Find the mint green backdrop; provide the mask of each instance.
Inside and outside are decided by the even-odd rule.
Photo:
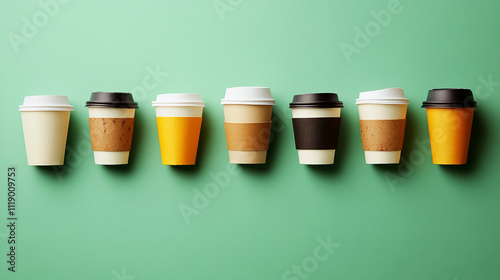
[[[1,181],[0,196],[0,279],[405,279],[500,279],[500,192],[498,180],[500,102],[500,1],[412,1],[408,0],[346,1],[253,1],[247,0],[147,1],[24,1],[0,0]],[[273,134],[266,166],[228,166],[221,99],[227,86],[269,86],[275,99]],[[441,87],[470,87],[478,100],[468,165],[449,167],[433,165],[430,154],[425,110],[420,107],[429,89]],[[355,100],[359,92],[389,87],[402,87],[410,101],[402,164],[389,166],[365,165]],[[334,166],[316,167],[298,165],[288,104],[295,93],[336,92],[344,103],[339,144]],[[139,103],[130,165],[114,167],[95,166],[89,144],[86,99],[95,91],[131,91]],[[27,166],[19,107],[25,95],[66,94],[75,108],[71,115],[65,168]],[[150,103],[158,93],[199,92],[206,103],[196,167],[173,167],[161,165],[154,110]],[[8,166],[17,166],[16,273],[8,271],[7,173]]]

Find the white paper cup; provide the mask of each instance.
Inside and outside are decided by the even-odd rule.
[[[398,88],[390,88],[379,90],[360,93],[360,97],[356,101],[359,111],[360,120],[401,120],[406,118],[408,99],[404,97],[404,93],[402,89]],[[393,151],[368,151],[364,150],[366,164],[397,164],[400,162],[401,150]]]
[[[69,103],[67,96],[55,95],[42,95],[38,96],[25,96],[23,105],[19,106],[22,118],[24,136],[28,161],[28,165],[41,166],[46,166],[63,165],[70,117],[70,111],[73,111],[73,107]]]

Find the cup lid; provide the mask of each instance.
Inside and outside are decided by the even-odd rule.
[[[360,92],[359,98],[356,100],[356,104],[409,104],[409,100],[405,97],[403,89],[399,88],[388,88],[372,91]]]
[[[343,108],[343,102],[339,101],[337,93],[312,93],[306,94],[294,95],[292,103],[290,103],[290,108]]]
[[[157,100],[152,102],[152,106],[156,107],[159,106],[188,106],[205,107],[205,103],[201,99],[201,95],[192,93],[170,93],[166,94],[161,94],[157,95]]]
[[[226,91],[225,98],[221,100],[221,104],[230,104],[253,105],[275,105],[275,100],[271,96],[270,88],[266,87],[233,87],[231,88],[227,88]]]
[[[447,88],[437,89],[429,90],[427,97],[427,100],[423,102],[422,108],[477,108],[477,103],[474,99],[472,91],[469,89]]]
[[[68,96],[60,95],[37,95],[35,96],[25,96],[23,104],[19,106],[19,111],[73,111],[73,106],[70,106]]]
[[[135,101],[134,103],[133,97],[131,93],[117,92],[93,92],[89,101],[86,102],[86,107],[94,107],[117,108],[124,108],[137,109],[138,105]]]

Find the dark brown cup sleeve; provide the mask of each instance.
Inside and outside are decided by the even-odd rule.
[[[89,124],[90,128],[92,151],[108,151],[112,152],[119,151],[130,151],[131,147],[134,124],[134,118],[89,118]]]
[[[228,150],[245,151],[260,151],[268,149],[271,131],[271,122],[259,123],[231,123],[225,122],[225,126],[227,146]]]
[[[313,149],[336,149],[337,147],[340,124],[340,117],[331,117],[327,118],[292,118],[296,149],[302,150]]]
[[[401,151],[403,146],[406,119],[400,119],[396,120],[360,120],[360,127],[363,150],[368,151]]]

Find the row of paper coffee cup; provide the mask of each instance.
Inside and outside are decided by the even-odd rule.
[[[265,164],[271,134],[272,106],[276,105],[268,87],[235,87],[228,88],[223,99],[226,139],[230,162],[238,164]],[[399,164],[403,145],[408,101],[401,88],[390,88],[360,93],[356,102],[359,110],[361,138],[366,164]],[[430,91],[422,106],[427,109],[428,122],[433,164],[466,164],[474,110],[477,106],[471,91],[467,89],[435,89]],[[340,131],[341,111],[343,104],[335,93],[296,94],[290,104],[296,146],[300,164],[317,165],[333,164]],[[110,92],[94,92],[86,105],[89,110],[89,126],[95,164],[108,165],[128,164],[132,144],[135,110],[139,107],[130,93]],[[26,96],[20,108],[28,161],[28,165],[63,165],[70,114],[73,109],[67,96],[55,95]],[[162,163],[166,165],[195,165],[201,127],[204,104],[199,94],[185,93],[159,94],[153,104],[155,108]]]

